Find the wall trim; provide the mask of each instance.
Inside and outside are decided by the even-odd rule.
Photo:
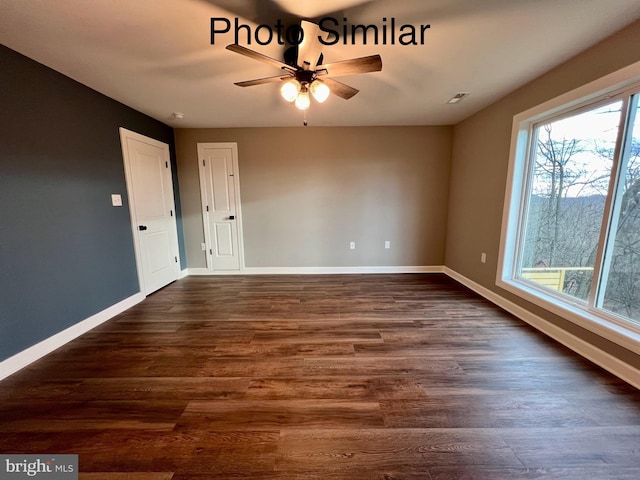
[[[213,275],[214,273],[207,268],[187,268],[187,276],[196,276],[209,275]],[[241,275],[241,272],[237,273]]]
[[[350,266],[346,267],[245,267],[244,269],[235,271],[212,271],[206,268],[194,268],[188,269],[190,275],[209,275],[213,276],[222,275],[301,275],[324,274],[371,274],[394,273],[444,273],[444,266]]]
[[[486,299],[510,313],[585,358],[640,390],[640,371],[632,366],[589,343],[558,327],[546,320],[532,313],[526,309],[508,300],[492,291],[445,266],[444,273]]]
[[[144,300],[145,296],[141,293],[137,293],[74,325],[8,358],[0,363],[0,381],[64,345],[110,319],[132,307]]]

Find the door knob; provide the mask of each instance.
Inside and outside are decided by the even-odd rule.
[[[140,231],[144,231],[148,229],[148,227],[144,225],[139,225],[138,228]]]

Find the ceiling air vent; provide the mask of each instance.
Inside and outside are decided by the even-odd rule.
[[[446,102],[449,104],[455,104],[459,102],[467,96],[469,95],[469,92],[458,92],[451,98]]]

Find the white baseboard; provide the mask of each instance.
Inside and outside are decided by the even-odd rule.
[[[184,269],[180,271],[179,270],[178,276],[178,280],[185,278],[188,276],[189,276],[189,269]]]
[[[145,296],[141,293],[138,293],[62,331],[28,348],[1,362],[0,363],[0,381],[57,349],[76,338],[144,300]]]
[[[212,275],[212,272],[210,271],[206,268],[188,268],[187,271],[187,276],[197,276],[208,275]]]
[[[244,269],[236,271],[219,271],[213,272],[205,268],[196,268],[188,269],[190,275],[300,275],[323,274],[370,274],[393,273],[444,273],[444,266],[352,266],[350,267],[245,267]]]
[[[445,270],[443,266],[353,266],[349,267],[255,267],[245,268],[243,274],[295,274],[300,275],[323,274],[371,274],[394,273],[441,273]]]
[[[444,273],[508,312],[587,359],[640,390],[640,371],[632,366],[589,343],[560,328],[546,320],[475,282],[445,266]]]

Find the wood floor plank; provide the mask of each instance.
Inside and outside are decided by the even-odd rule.
[[[428,399],[395,400],[382,400],[381,407],[386,425],[392,428],[418,427],[423,428],[498,428],[521,427],[525,428],[554,427],[596,426],[596,422],[576,408],[567,400],[559,395],[531,393],[522,393],[506,395],[448,395],[442,396],[430,395],[427,389]],[[473,408],[467,408],[471,403]]]
[[[42,399],[25,405],[23,401],[4,402],[0,411],[0,423],[4,432],[32,431],[36,432],[49,431],[117,429],[142,429],[159,431],[173,429],[187,405],[186,401],[148,400],[113,400],[67,401],[55,403],[46,403]]]
[[[640,467],[640,429],[636,426],[619,426],[614,427],[554,428],[538,428],[506,430],[502,431],[502,436],[526,467],[535,468],[571,466],[575,467],[613,465],[628,467]]]
[[[370,329],[351,330],[333,329],[327,329],[326,326],[317,330],[306,329],[301,331],[289,332],[276,331],[268,332],[258,332],[253,336],[252,343],[257,344],[271,343],[282,344],[292,343],[296,344],[331,343],[368,344],[382,344],[383,340],[379,331]]]
[[[343,430],[317,430],[300,432],[288,430],[283,432],[279,448],[280,456],[277,469],[289,472],[311,472],[332,466],[346,472],[357,471],[364,467],[380,472],[397,469],[420,470],[425,473],[434,465],[455,465],[462,464],[478,466],[522,467],[521,463],[498,432],[488,429],[364,429],[359,431]]]
[[[246,398],[251,399],[271,400],[278,399],[359,399],[363,400],[398,399],[418,399],[427,397],[426,391],[421,384],[414,379],[403,376],[377,376],[373,377],[365,376],[357,376],[341,377],[328,376],[326,377],[307,377],[303,378],[295,377],[257,378],[252,380],[248,388]]]
[[[387,356],[383,357],[357,357],[352,359],[338,358],[315,358],[305,359],[304,366],[304,373],[308,375],[393,375],[401,374],[412,375],[445,374],[455,376],[465,375],[463,371],[455,360],[451,358],[411,357],[404,357]]]
[[[186,408],[176,428],[206,428],[217,431],[232,430],[265,430],[277,428],[300,428],[304,429],[327,428],[360,428],[383,427],[383,421],[378,402],[368,402],[349,400],[306,399],[302,400],[271,400],[267,402],[260,400],[240,400],[232,402],[222,401],[193,401]]]
[[[446,276],[438,274],[385,274],[381,275],[279,275],[187,277],[149,296],[146,300],[1,382],[0,387],[0,453],[78,453],[81,480],[454,480],[628,480],[640,478],[640,392],[574,354]]]
[[[95,473],[80,473],[78,478],[81,480],[172,480],[173,472],[132,472],[122,473],[100,472]]]
[[[629,467],[603,466],[601,467],[577,468],[547,468],[495,469],[460,467],[440,467],[429,469],[431,480],[560,480],[635,480],[640,477],[640,467]],[[387,480],[422,480],[423,478],[420,473],[412,474],[400,473],[390,473]]]
[[[211,353],[210,357],[236,357],[245,358],[286,357],[306,357],[343,356],[355,356],[355,350],[353,344],[343,343],[297,343],[291,342],[283,344],[271,343],[252,343],[248,344],[224,344],[216,346],[215,350]]]
[[[203,400],[245,398],[250,382],[250,378],[216,377],[140,377],[138,378],[90,378],[85,380],[65,397],[70,400],[91,400],[97,398],[104,397],[114,400],[155,400],[159,401],[174,400],[190,401],[196,399]]]

